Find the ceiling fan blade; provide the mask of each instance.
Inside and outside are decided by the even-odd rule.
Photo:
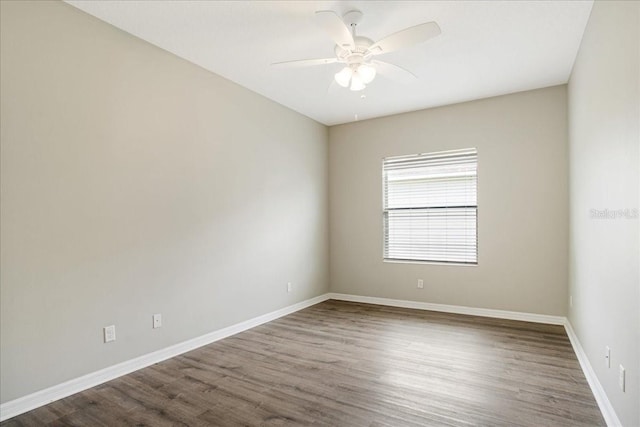
[[[342,89],[336,82],[335,79],[331,79],[331,81],[327,88],[327,94],[335,94],[341,92],[341,88]]]
[[[327,33],[336,44],[344,49],[354,49],[355,47],[354,40],[350,30],[345,24],[341,17],[339,17],[334,11],[317,11],[314,16],[315,22],[327,32]]]
[[[418,79],[414,74],[407,70],[403,68],[393,64],[382,61],[376,60],[370,61],[375,67],[377,72],[381,75],[390,79],[401,83],[408,84],[413,82]]]
[[[271,66],[276,67],[299,67],[319,65],[329,64],[337,62],[337,58],[320,58],[318,59],[308,59],[288,61],[273,63],[272,62]]]
[[[423,42],[440,34],[441,30],[436,22],[427,22],[403,30],[390,35],[382,39],[375,43],[369,48],[369,52],[375,55],[391,52],[397,50]]]

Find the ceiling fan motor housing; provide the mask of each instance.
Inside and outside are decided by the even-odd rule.
[[[363,63],[367,59],[365,56],[369,48],[373,43],[371,39],[364,37],[360,36],[356,36],[354,39],[355,48],[353,50],[349,49],[345,49],[338,45],[335,46],[335,54],[339,60],[345,62],[350,65]]]

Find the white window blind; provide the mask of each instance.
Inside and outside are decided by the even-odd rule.
[[[389,260],[477,264],[477,150],[473,148],[469,149],[387,158],[383,160],[384,259]]]

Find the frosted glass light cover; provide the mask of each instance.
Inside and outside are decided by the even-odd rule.
[[[351,79],[351,83],[350,90],[355,91],[363,90],[366,87],[362,80],[362,79],[358,72],[354,72],[352,77]]]
[[[344,67],[340,72],[336,73],[334,77],[336,81],[340,86],[344,87],[348,87],[353,73],[352,69],[349,67]]]
[[[376,74],[376,69],[373,67],[367,64],[362,64],[358,69],[358,71],[357,71],[361,78],[363,83],[366,84],[370,83],[375,78]]]

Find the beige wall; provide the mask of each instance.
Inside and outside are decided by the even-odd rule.
[[[330,272],[332,291],[352,294],[563,316],[566,312],[568,217],[566,119],[566,85],[343,125],[330,128]],[[382,259],[382,203],[381,162],[383,157],[463,148],[478,147],[478,206],[479,263],[476,267],[423,264],[384,263]],[[424,289],[416,289],[418,278],[424,279]]]
[[[0,393],[2,402],[324,293],[328,290],[327,128],[317,123],[59,2],[1,2],[1,270]],[[117,342],[103,345],[101,328],[112,323],[117,327]],[[151,313],[163,313],[163,328],[151,330]],[[291,294],[285,290],[289,280],[295,287]]]
[[[603,2],[597,1],[594,5],[569,84],[569,117],[571,213],[570,293],[573,297],[573,307],[569,309],[569,318],[597,376],[623,425],[640,426],[640,390],[639,386],[640,356],[640,246],[638,219],[591,219],[591,210],[639,209],[640,183],[640,31],[640,2]],[[623,394],[618,385],[618,367],[621,363],[627,370],[627,390]],[[611,347],[611,368],[605,367],[605,346]]]

